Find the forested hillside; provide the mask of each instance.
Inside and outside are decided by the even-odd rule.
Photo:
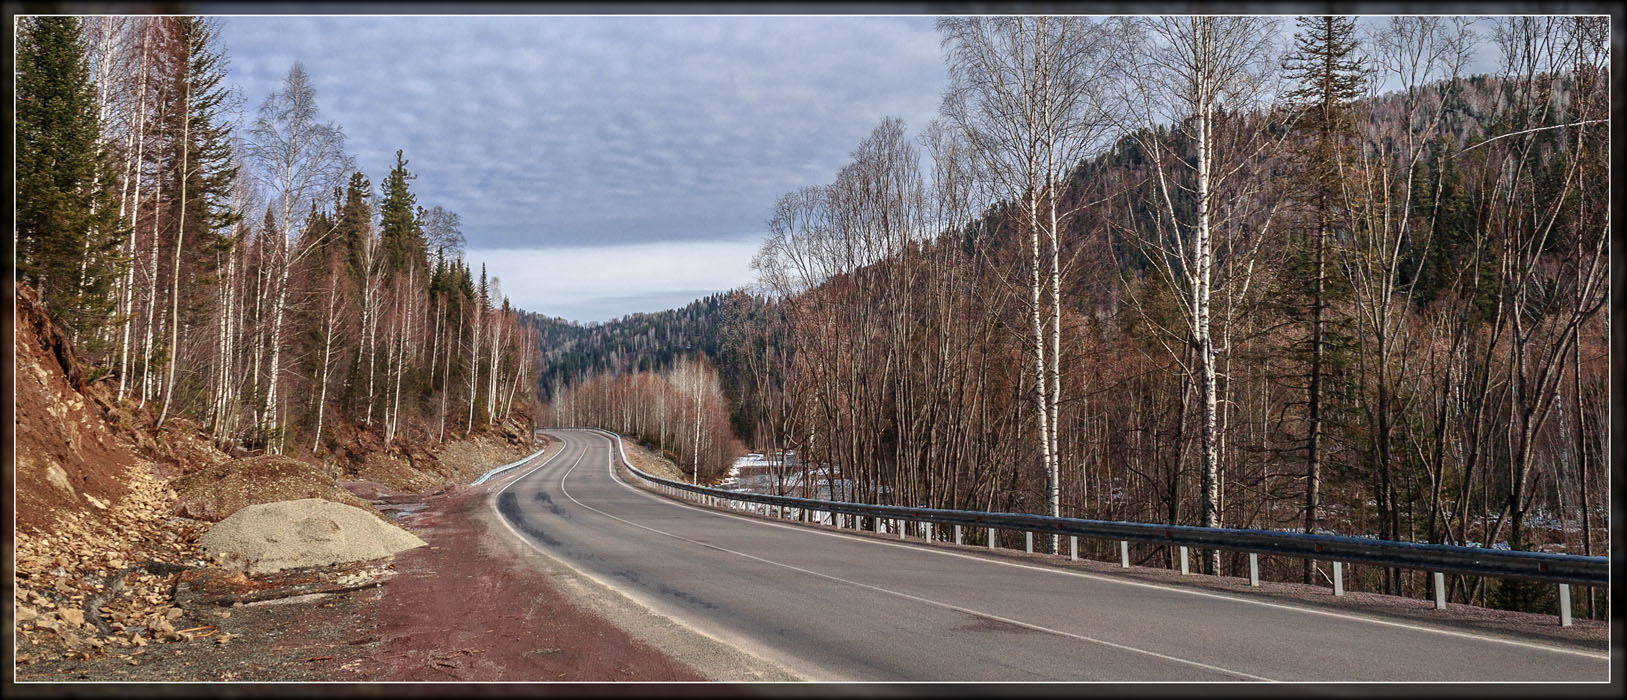
[[[415,174],[399,150],[393,163],[358,164],[347,154],[343,127],[323,118],[311,79],[296,61],[276,92],[251,107],[227,80],[229,58],[213,18],[171,17],[31,17],[19,19],[17,78],[18,280],[38,288],[49,312],[64,322],[96,381],[109,383],[116,401],[155,407],[155,428],[180,420],[198,426],[226,451],[327,455],[361,446],[390,446],[404,440],[431,444],[529,415],[536,383],[536,339],[481,269],[463,258],[458,216],[438,206],[423,207],[411,189]]]
[[[1332,532],[1404,540],[1597,554],[1606,551],[1607,331],[1609,54],[1606,22],[1597,18],[1393,18],[1359,29],[1350,18],[1196,18],[958,18],[939,21],[952,80],[939,118],[911,138],[906,124],[885,118],[829,183],[804,186],[779,198],[756,266],[769,302],[728,335],[721,383],[733,387],[736,434],[760,451],[791,450],[828,471],[838,499],[1172,523]],[[1456,576],[1453,600],[1525,608],[1552,605],[1547,589]],[[1393,593],[1422,594],[1422,574],[1364,569],[1361,585]],[[626,425],[628,407],[604,387],[601,420]],[[1474,55],[1496,56],[1495,75],[1467,75]],[[1234,571],[1241,564],[1207,552],[1204,570]],[[1326,578],[1309,562],[1294,578]]]
[[[670,368],[683,356],[698,354],[716,360],[723,357],[727,338],[740,315],[762,303],[739,290],[711,295],[677,309],[633,314],[603,323],[583,324],[526,312],[520,314],[521,323],[536,332],[543,365],[538,374],[538,388],[542,397],[549,397],[559,389],[598,373],[656,371]]]

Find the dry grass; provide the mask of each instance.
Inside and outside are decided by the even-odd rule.
[[[624,437],[623,443],[628,460],[637,468],[647,473],[664,478],[680,481],[689,481],[690,477],[687,471],[681,469],[670,461],[657,455],[633,441]]]

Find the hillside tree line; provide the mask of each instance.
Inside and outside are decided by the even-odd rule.
[[[764,307],[732,342],[753,447],[829,466],[830,488],[843,500],[1124,520],[1365,535],[1397,540],[1600,554],[1606,552],[1607,334],[1602,310],[1608,287],[1608,22],[1600,17],[1388,18],[1304,17],[1293,23],[1265,17],[988,17],[939,20],[951,80],[939,116],[912,139],[900,120],[884,118],[830,182],[795,189],[776,201],[756,264]],[[1552,587],[1452,576],[1452,600],[1523,609],[1553,608]],[[1352,584],[1394,594],[1427,595],[1422,573],[1357,566]],[[1271,576],[1328,583],[1317,562],[1274,562]],[[1205,571],[1230,574],[1246,564],[1240,553],[1202,552]],[[1496,55],[1494,75],[1468,75],[1472,57]],[[1166,561],[1170,552],[1149,546],[1138,557]]]
[[[231,451],[328,455],[365,437],[388,447],[401,440],[438,441],[530,416],[538,368],[535,331],[523,326],[494,279],[464,260],[458,215],[437,206],[424,209],[411,189],[416,175],[400,150],[376,188],[347,153],[342,127],[322,117],[312,79],[298,61],[257,109],[247,110],[227,78],[228,58],[214,19],[195,17],[41,17],[20,17],[17,36],[17,280],[35,287],[121,403],[136,411],[149,410],[157,429],[185,420]]]

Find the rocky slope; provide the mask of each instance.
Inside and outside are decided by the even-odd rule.
[[[176,627],[184,612],[175,596],[182,577],[218,569],[198,548],[198,537],[211,525],[247,505],[311,497],[362,507],[380,519],[386,517],[356,490],[382,495],[423,492],[467,481],[489,468],[532,451],[527,427],[518,424],[444,444],[399,441],[387,450],[373,433],[353,429],[352,450],[325,460],[306,457],[230,455],[218,450],[194,423],[173,418],[159,429],[150,408],[115,401],[116,379],[98,377],[82,362],[71,339],[52,321],[33,289],[15,286],[15,544],[14,591],[17,664],[84,662],[117,648],[138,649],[153,643],[180,642],[211,634],[207,628]]]

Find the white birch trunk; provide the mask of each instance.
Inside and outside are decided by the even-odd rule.
[[[190,148],[190,99],[191,95],[190,68],[190,56],[183,58],[184,66],[181,81],[184,86],[180,106],[183,127],[181,143],[179,208],[172,279],[170,319],[169,323],[171,332],[163,402],[157,422],[157,426],[162,426],[171,408],[175,378],[175,369],[179,353],[178,337],[179,325],[178,304],[182,257],[186,219]]]
[[[143,156],[146,111],[146,84],[148,72],[148,56],[150,29],[147,25],[152,19],[143,19],[143,38],[140,75],[135,103],[137,112],[137,124],[134,134],[136,147],[134,159],[129,161],[126,169],[127,185],[133,180],[134,190],[130,210],[130,231],[126,256],[132,261],[136,259],[136,228],[141,198],[141,163]],[[128,264],[126,270],[124,288],[125,298],[122,313],[120,375],[117,400],[123,402],[129,374],[130,338],[134,312],[135,264]]]
[[[280,424],[279,400],[280,364],[283,335],[283,322],[291,264],[286,233],[279,233],[277,262],[279,266],[272,316],[270,345],[271,353],[265,408],[262,427],[267,440],[267,450],[273,454],[281,454],[281,442],[280,435],[276,448],[271,447],[270,437],[277,429]]]

